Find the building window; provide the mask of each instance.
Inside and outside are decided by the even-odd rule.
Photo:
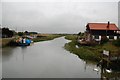
[[[114,39],[114,36],[109,36],[109,39]]]
[[[95,34],[94,39],[99,39],[99,37],[100,36],[96,35]]]

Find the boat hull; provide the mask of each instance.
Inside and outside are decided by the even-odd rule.
[[[18,43],[18,46],[29,46],[31,44],[22,43]]]

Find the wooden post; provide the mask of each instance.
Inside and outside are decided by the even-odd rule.
[[[108,60],[107,63],[107,67],[109,67],[111,55],[109,50]]]
[[[101,80],[103,80],[104,75],[103,74],[104,70],[103,72],[103,53],[102,55],[102,59],[101,70]]]

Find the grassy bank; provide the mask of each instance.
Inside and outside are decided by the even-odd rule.
[[[120,50],[120,47],[117,47],[112,44],[112,42],[108,42],[101,45],[91,46],[85,46],[79,45],[79,44],[76,40],[76,35],[69,35],[65,37],[66,39],[71,40],[72,40],[72,41],[66,44],[65,45],[65,49],[69,51],[74,54],[78,55],[81,59],[89,61],[97,62],[100,61],[102,52],[104,49],[107,50],[109,50],[113,56],[114,55],[115,55],[116,52]],[[80,47],[76,47],[76,45],[78,46]]]
[[[63,36],[64,35],[56,34],[47,34],[47,35],[39,37],[33,39],[34,42],[38,42],[43,41],[52,40],[59,37]]]
[[[0,47],[4,47],[8,45],[14,38],[0,38]]]
[[[88,61],[86,60],[95,61],[96,62],[100,60],[99,56],[101,55],[98,53],[100,51],[95,51],[95,48],[84,46],[80,46],[79,48],[75,48],[77,47],[75,46],[79,44],[75,41],[70,42],[65,44],[65,49],[71,52],[72,53],[77,55],[82,59]]]
[[[77,38],[77,34],[73,34],[75,35],[72,34],[71,35],[67,35],[66,34],[65,39],[72,40],[76,40]]]
[[[38,42],[43,41],[52,40],[59,37],[64,36],[61,34],[44,34],[44,37],[43,35],[39,37],[33,39],[32,38],[33,42]],[[11,46],[16,46],[15,43],[15,42],[18,38],[19,36],[14,37],[16,38],[1,38],[0,41],[0,47]]]

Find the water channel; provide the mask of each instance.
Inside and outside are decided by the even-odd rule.
[[[97,65],[87,63],[81,59],[77,56],[64,49],[64,45],[70,41],[68,39],[67,41],[64,37],[60,37],[53,40],[40,42],[34,43],[30,46],[24,47],[7,47],[2,49],[2,74],[3,78],[100,78],[100,72],[97,72],[92,69]]]

